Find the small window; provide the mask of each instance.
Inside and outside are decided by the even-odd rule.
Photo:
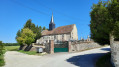
[[[64,37],[64,35],[61,36]]]
[[[64,35],[62,35],[62,39],[64,39]]]
[[[54,35],[54,39],[56,39],[56,35]]]

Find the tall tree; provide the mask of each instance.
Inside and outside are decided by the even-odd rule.
[[[36,40],[40,38],[41,36],[41,29],[42,31],[41,25],[39,28],[37,24],[36,28],[36,32],[35,43],[36,41]]]
[[[42,28],[43,27],[39,26],[39,31],[42,32]]]
[[[17,35],[16,33],[16,38],[21,37],[21,30],[18,30]]]
[[[37,39],[40,39],[41,36],[41,33],[43,30],[46,30],[46,28],[45,27],[42,28],[42,27],[37,25],[37,26],[34,23],[32,23],[32,20],[30,19],[25,24],[23,28],[24,30],[26,28],[30,29],[31,31],[33,31],[34,34],[36,34],[35,39],[33,43],[35,43],[37,41]],[[21,36],[22,29],[17,32],[17,36],[16,36],[16,39],[19,44],[23,45],[23,41],[25,40],[23,38],[20,38]],[[18,38],[19,37],[19,38]]]
[[[24,28],[28,28],[33,31],[34,35],[35,33],[36,35],[34,43],[38,40],[36,39],[39,39],[41,37],[41,33],[42,27],[40,26],[39,28],[37,24],[37,27],[33,22],[32,24],[32,20],[30,19],[29,19],[24,26]],[[44,29],[46,29],[45,27]]]
[[[28,28],[31,29],[32,21],[30,18],[28,21],[27,19],[26,25],[25,23],[24,28]]]
[[[36,32],[36,27],[34,23],[33,24],[31,19],[29,19],[24,26],[24,28],[28,28],[31,29],[35,34]]]
[[[91,32],[91,38],[95,40],[93,41],[95,41],[101,44],[110,44],[108,43],[112,44],[114,38],[118,38],[117,39],[119,38],[117,34],[118,32],[119,34],[118,26],[119,28],[118,24],[119,26],[118,20],[119,22],[119,14],[118,16],[119,12],[119,2],[117,0],[114,0],[106,2],[99,1],[98,4],[94,4],[92,8],[92,10],[90,14],[91,18],[91,22],[90,26]]]
[[[46,30],[46,27],[43,27],[43,30]]]

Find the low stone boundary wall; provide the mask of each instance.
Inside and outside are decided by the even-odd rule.
[[[119,67],[119,41],[115,41],[114,40],[113,45],[109,45],[111,46],[111,61],[114,67]]]
[[[72,44],[71,45],[71,49],[70,47],[71,51],[71,52],[82,51],[83,50],[90,49],[94,48],[101,47],[98,43],[92,42],[83,42],[85,43]]]

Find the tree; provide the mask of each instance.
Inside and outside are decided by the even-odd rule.
[[[99,2],[96,6],[96,4],[93,5],[92,10],[90,14],[91,18],[91,22],[90,26],[91,32],[91,38],[95,41],[101,44],[109,43],[109,38],[108,29],[106,29],[107,27],[106,23],[108,22],[104,19],[106,19],[108,14],[107,9],[102,2]]]
[[[39,26],[39,31],[42,32],[42,28],[43,27]]]
[[[45,26],[44,28],[43,26],[43,30],[46,30]]]
[[[35,37],[36,35],[29,29],[28,28],[24,28],[21,33],[21,37],[18,37],[17,40],[19,43],[27,44],[29,46],[33,41],[34,43]]]
[[[18,30],[16,38],[21,36],[21,30]]]
[[[31,19],[29,19],[24,26],[23,29],[26,28],[28,28],[34,32],[32,33],[36,33],[36,27],[34,23],[33,24]]]
[[[43,27],[37,25],[37,27],[33,22],[32,24],[32,20],[30,18],[25,24],[23,28],[20,30],[18,30],[16,38],[17,41],[20,45],[21,48],[24,43],[24,38],[21,37],[22,30],[26,28],[30,29],[34,34],[35,34],[37,35],[33,38],[36,39],[31,43],[36,43],[37,39],[40,39],[41,35],[41,33],[44,29],[45,30],[47,29],[45,27],[41,28]]]
[[[27,19],[26,25],[25,23],[24,28],[28,28],[31,29],[32,21],[30,18],[28,21]]]
[[[119,31],[119,21],[118,23],[119,19],[119,2],[117,0],[113,0],[111,1],[105,2],[99,1],[98,4],[94,4],[92,8],[92,11],[90,12],[91,20],[90,24],[91,34],[91,38],[95,41],[101,44],[108,44],[110,43],[111,45],[114,38],[118,39],[119,37],[118,38],[119,34],[118,35]]]
[[[36,27],[34,23],[33,24],[31,19],[29,19],[24,26],[24,28],[28,28],[33,31],[34,35],[35,33],[36,35],[34,43],[38,40],[36,39],[39,39],[41,37],[42,27],[40,25],[38,28],[38,24]],[[44,26],[44,31],[46,29]]]
[[[42,27],[40,26],[39,28],[37,24],[36,30],[36,34],[35,41],[36,43],[36,40],[40,38],[41,36]]]
[[[21,43],[21,38],[17,40],[18,37],[21,37],[21,30],[18,30],[16,38],[15,38],[20,45],[23,45],[22,41]],[[19,42],[19,40],[20,40],[20,41]]]

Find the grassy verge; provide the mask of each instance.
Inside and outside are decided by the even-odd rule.
[[[96,63],[96,67],[113,67],[110,61],[111,55],[111,53],[109,53],[105,55],[98,59],[98,61]]]
[[[1,54],[0,55],[0,67],[5,65],[4,56],[4,54],[6,51],[14,51],[18,50],[19,46],[4,46],[2,50],[3,53]],[[1,46],[0,48],[1,50]]]
[[[38,53],[35,51],[26,51],[21,50],[17,51],[19,52],[30,55],[35,55],[42,56],[48,54],[46,53]]]
[[[18,52],[30,55],[37,55],[42,56],[40,55],[45,55],[47,53],[38,53],[35,51],[30,51],[18,50],[19,48],[19,46],[5,46],[6,51],[18,51]]]
[[[34,51],[27,51],[19,50],[18,52],[24,53],[30,55],[34,55],[39,54]]]

